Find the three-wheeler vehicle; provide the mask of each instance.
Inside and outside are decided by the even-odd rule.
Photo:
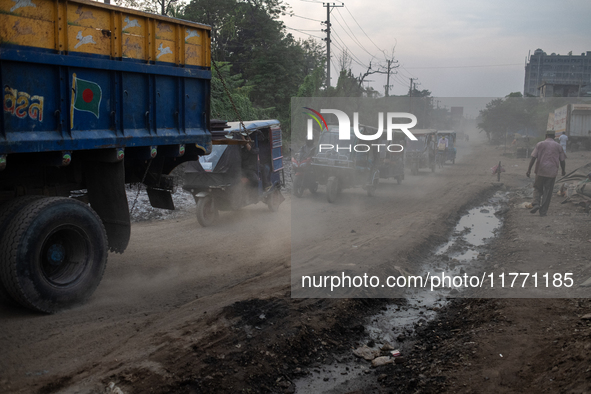
[[[451,130],[442,130],[437,132],[436,137],[438,142],[442,137],[446,137],[448,141],[447,147],[444,154],[443,159],[443,163],[450,161],[455,164],[456,153],[457,151],[455,147],[456,137],[456,132]]]
[[[418,175],[420,168],[430,168],[433,173],[435,171],[437,150],[436,143],[436,130],[432,129],[413,129],[412,132],[417,139],[416,141],[406,138],[406,164],[410,167],[412,175]]]
[[[324,130],[321,134],[318,143],[316,153],[312,160],[312,170],[315,181],[321,185],[326,185],[326,193],[328,202],[333,203],[344,188],[361,187],[371,196],[375,195],[379,180],[379,154],[375,148],[352,136],[350,141],[339,140],[338,126],[329,125],[328,130]],[[359,131],[364,132],[361,126]]]
[[[317,193],[318,185],[314,177],[312,166],[312,160],[314,155],[315,149],[313,145],[313,141],[307,141],[306,145],[301,148],[298,152],[294,154],[291,161],[292,165],[293,179],[293,194],[299,198],[303,196],[305,189],[309,189],[312,194]]]
[[[243,128],[239,122],[229,122],[227,129],[222,127],[223,130],[212,130],[212,151],[209,155],[200,157],[198,161],[189,162],[186,167],[183,188],[193,195],[196,202],[197,220],[204,227],[212,225],[219,216],[219,211],[228,211],[237,210],[245,206],[262,202],[266,204],[271,211],[277,211],[279,206],[285,200],[280,191],[284,183],[281,126],[278,120],[246,121]]]
[[[395,179],[399,185],[404,179],[405,160],[406,140],[404,132],[393,132],[392,141],[378,141],[392,147],[388,148],[382,148],[380,152],[380,163],[379,170],[380,178],[385,179]]]

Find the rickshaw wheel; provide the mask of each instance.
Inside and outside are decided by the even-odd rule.
[[[373,176],[373,180],[372,185],[367,188],[367,195],[370,197],[374,197],[376,194],[377,189],[379,181],[379,172],[375,172]]]
[[[196,210],[197,210],[197,219],[201,226],[207,227],[213,224],[219,217],[219,213],[214,203],[214,199],[210,196],[206,196],[198,199]]]
[[[336,201],[339,191],[339,182],[337,177],[333,176],[332,176],[328,178],[326,189],[327,197],[327,199],[329,203],[333,203]]]
[[[294,178],[293,185],[293,192],[296,197],[302,197],[303,194],[305,189],[304,184],[304,179],[302,174],[296,174]]]

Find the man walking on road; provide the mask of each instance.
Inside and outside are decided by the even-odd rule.
[[[566,152],[566,148],[568,137],[565,132],[562,132],[562,133],[559,138],[560,144],[564,151],[565,154]]]
[[[530,177],[532,166],[536,163],[535,172],[534,190],[533,199],[533,208],[529,211],[533,214],[539,211],[540,216],[546,216],[552,195],[556,176],[558,175],[559,165],[562,171],[562,176],[566,175],[565,168],[565,163],[566,155],[561,145],[554,140],[555,135],[553,131],[547,131],[545,140],[538,143],[531,155],[531,159],[526,176]]]

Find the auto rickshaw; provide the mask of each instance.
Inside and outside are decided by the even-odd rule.
[[[353,131],[351,140],[339,140],[339,131],[338,126],[328,124],[328,130],[324,129],[320,135],[315,155],[312,160],[312,165],[315,181],[321,185],[326,185],[327,200],[331,203],[336,201],[337,197],[343,189],[354,187],[361,187],[367,191],[368,196],[375,195],[379,180],[379,155],[375,147],[372,147],[354,136]],[[360,127],[361,133],[364,128]]]
[[[406,142],[406,135],[402,132],[392,132],[392,141],[382,140],[378,141],[386,146],[395,145],[399,145],[399,147],[393,146],[389,149],[381,146],[380,155],[381,159],[379,169],[380,178],[385,179],[395,178],[399,185],[404,179],[405,158]]]
[[[209,155],[200,157],[198,161],[189,162],[186,167],[183,188],[194,196],[197,206],[197,220],[204,227],[212,225],[219,216],[219,211],[230,211],[263,201],[271,211],[277,211],[279,206],[284,199],[280,190],[284,185],[281,125],[278,120],[244,121],[244,130],[239,122],[231,122],[220,131],[212,131],[212,151]]]
[[[448,142],[447,149],[445,150],[445,154],[443,158],[443,163],[450,161],[455,164],[456,153],[457,151],[455,147],[456,137],[456,132],[451,130],[441,130],[443,131],[438,131],[436,137],[438,142],[443,135],[447,138]]]
[[[412,175],[418,175],[420,168],[430,168],[433,173],[435,171],[436,163],[436,155],[437,151],[436,142],[436,129],[412,129],[412,134],[418,139],[415,141],[406,137],[406,152],[405,156],[406,160],[406,164],[410,167]]]

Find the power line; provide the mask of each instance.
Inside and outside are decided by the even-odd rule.
[[[345,47],[351,53],[351,57],[353,57],[356,61],[356,63],[366,68],[369,67],[363,63],[353,52],[341,37],[337,32],[333,30],[333,32],[338,38],[341,42],[341,45]]]
[[[323,21],[310,18],[297,15],[293,14],[289,14],[290,17],[297,17],[303,19],[305,19],[313,21],[322,23]]]
[[[355,22],[361,30],[365,35],[379,51],[383,53],[384,51],[378,47],[362,28],[346,5],[345,6],[346,10],[347,10]]]
[[[408,67],[411,69],[444,69],[465,68],[477,68],[494,67],[515,66],[522,66],[521,62],[518,64],[507,64],[485,65],[480,65],[458,66],[437,66],[415,67]]]
[[[397,73],[392,75],[394,75],[394,82],[398,83],[400,86],[407,87],[406,81],[403,81],[401,78],[403,77],[399,74]]]
[[[375,56],[368,51],[367,50],[360,42],[355,35],[340,13],[340,10],[336,9],[339,14],[339,15],[353,36],[349,35],[349,34],[342,24],[340,23],[338,19],[335,18],[335,19],[339,25],[343,28],[345,32],[359,47],[373,58],[375,58]]]
[[[336,31],[332,31],[338,39],[342,47],[344,47],[351,56],[353,61],[357,64],[365,68],[368,68],[368,66],[362,63],[360,59],[356,57],[350,49],[344,42],[340,37]],[[340,50],[344,52],[343,48]]]
[[[300,33],[305,34],[312,37],[318,38],[322,40],[323,40],[323,37],[322,37],[307,33],[304,31],[297,29],[292,28],[285,26],[288,29],[300,32]]]
[[[400,67],[401,74],[406,78],[410,78],[410,76],[415,77],[416,77],[416,75],[410,72],[402,65]],[[402,72],[402,70],[406,71],[406,73]]]
[[[312,31],[315,32],[321,32],[324,30],[318,29],[299,29],[291,28],[286,26],[288,29],[295,30],[302,32]]]

